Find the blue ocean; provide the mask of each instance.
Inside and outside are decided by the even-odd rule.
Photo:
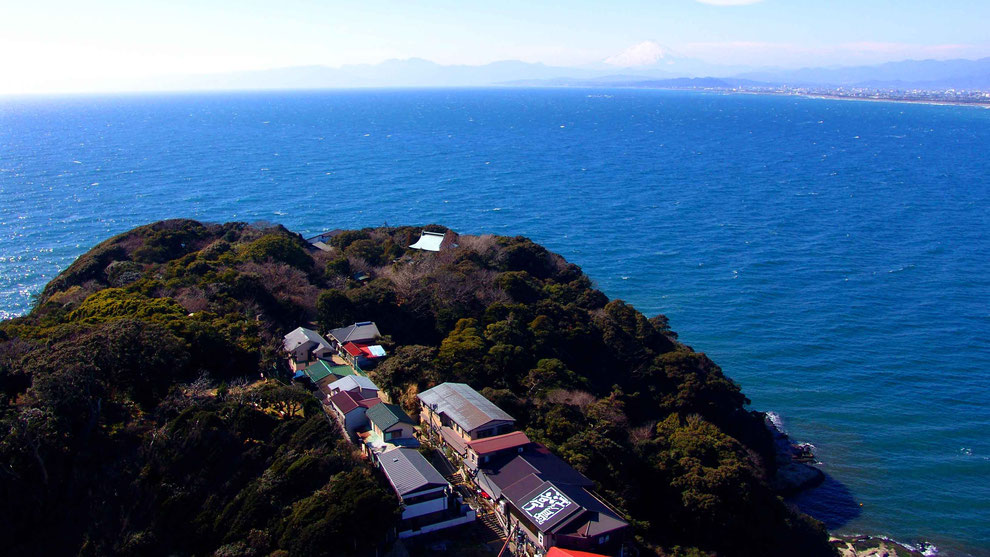
[[[932,543],[942,555],[990,555],[990,110],[965,107],[639,90],[485,89],[0,98],[0,318],[24,314],[45,283],[100,240],[140,224],[175,216],[211,221],[272,221],[309,236],[333,228],[440,223],[462,232],[526,235],[581,266],[608,296],[627,300],[647,315],[666,314],[684,342],[710,355],[744,389],[755,409],[773,411],[795,440],[811,442],[829,480],[794,501],[839,533],[882,534],[910,544]]]

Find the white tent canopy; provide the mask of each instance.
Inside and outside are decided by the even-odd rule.
[[[408,247],[427,251],[439,252],[440,248],[446,234],[437,232],[423,231],[419,240]]]

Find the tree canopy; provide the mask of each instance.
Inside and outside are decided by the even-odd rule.
[[[305,391],[257,378],[283,375],[282,335],[313,320],[321,331],[365,320],[376,321],[391,354],[370,376],[411,413],[416,412],[415,394],[444,381],[465,381],[516,417],[518,425],[593,480],[596,488],[630,520],[643,553],[744,555],[831,554],[822,525],[788,508],[768,486],[774,464],[772,439],[740,390],[707,356],[679,342],[664,316],[646,317],[621,300],[610,300],[575,266],[524,237],[460,236],[457,247],[436,253],[405,249],[422,227],[364,229],[335,234],[327,251],[318,250],[282,227],[174,221],[150,224],[107,240],[84,255],[48,285],[30,314],[0,324],[0,480],[0,538],[15,541],[8,549],[19,553],[268,555],[272,553],[372,555],[397,519],[397,502],[385,483],[358,460]],[[355,270],[370,279],[354,280]]]

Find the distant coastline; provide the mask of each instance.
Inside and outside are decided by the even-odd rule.
[[[778,90],[707,87],[671,87],[629,84],[613,87],[619,89],[644,89],[698,92],[786,97],[795,97],[830,100],[882,102],[951,106],[962,106],[986,108],[990,107],[990,93],[978,92],[972,94],[984,95],[973,100],[962,100],[937,97],[938,92],[927,92],[932,98],[912,98],[892,92],[885,92],[886,96],[864,96],[857,94],[846,94],[815,91],[809,92],[798,90]],[[565,88],[569,86],[558,86]]]
[[[966,102],[962,101],[939,100],[914,99],[893,97],[887,98],[860,97],[858,96],[818,93],[811,93],[756,91],[723,91],[727,93],[758,95],[787,96],[829,100],[857,101],[872,102],[885,102],[930,105],[951,106],[961,106],[985,108],[990,108],[990,100]]]

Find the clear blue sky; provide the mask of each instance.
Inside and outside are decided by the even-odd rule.
[[[313,64],[330,65],[377,62],[390,58],[418,57],[449,64],[479,64],[508,58],[557,65],[583,65],[611,58],[630,65],[643,50],[615,58],[632,46],[649,40],[680,56],[729,64],[797,66],[862,64],[913,58],[975,58],[990,56],[990,1],[964,0],[703,0],[673,0],[594,2],[579,0],[549,2],[509,0],[483,2],[368,0],[341,2],[298,0],[164,0],[25,0],[6,2],[0,22],[0,92],[43,90],[49,81],[84,83],[110,77],[219,72]]]

